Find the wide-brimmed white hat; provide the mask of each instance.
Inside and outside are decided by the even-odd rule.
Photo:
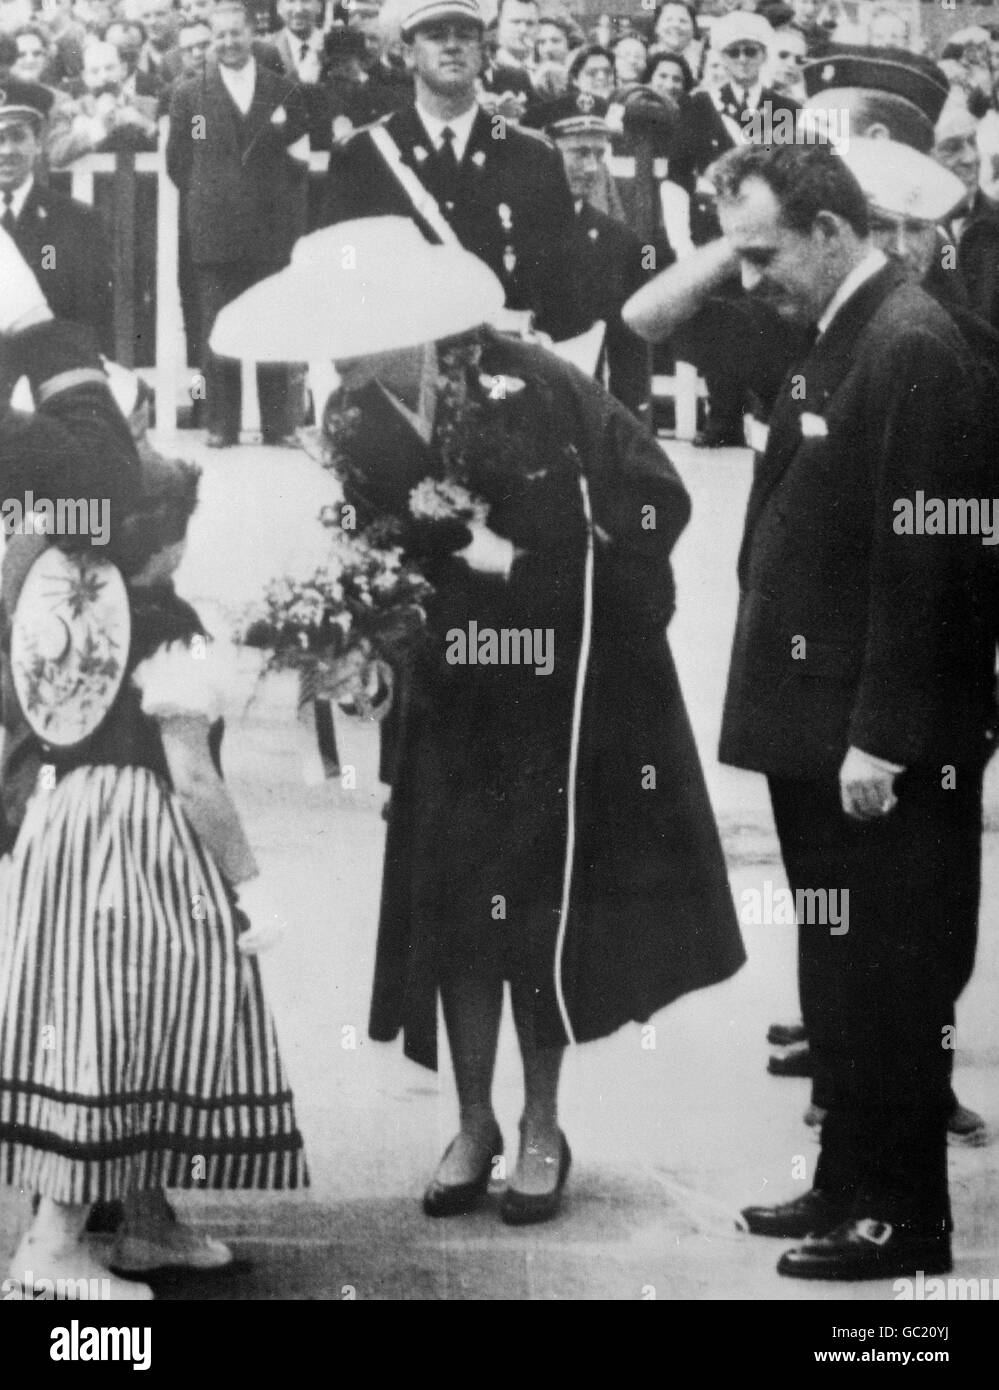
[[[211,335],[211,347],[216,354],[260,361],[292,362],[348,359],[409,347],[462,333],[490,321],[504,305],[505,295],[500,281],[486,264],[459,246],[429,244],[411,220],[400,216],[357,219],[315,232],[297,241],[288,267],[249,289],[220,312]]]
[[[959,178],[934,160],[906,144],[884,139],[855,138],[839,150],[840,156],[860,184],[869,202],[876,208],[889,214],[927,222],[941,222],[967,195],[967,189]]]
[[[768,51],[774,43],[775,33],[772,27],[763,16],[752,12],[737,10],[718,18],[710,27],[710,48],[717,52],[721,52],[732,44],[750,42],[758,44]]]

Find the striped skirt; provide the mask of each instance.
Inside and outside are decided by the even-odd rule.
[[[135,1188],[293,1188],[307,1182],[302,1146],[256,959],[237,950],[238,921],[217,869],[159,776],[144,768],[96,766],[76,769],[51,790],[36,792],[0,880],[0,1179],[70,1204],[118,1197]]]

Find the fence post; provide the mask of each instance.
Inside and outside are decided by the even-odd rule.
[[[169,117],[163,117],[160,123],[157,169],[156,348],[156,431],[169,433],[176,430],[178,396],[187,382],[189,365],[186,361],[186,340],[183,333],[178,272],[179,252],[179,194],[166,172],[165,152],[169,130]]]
[[[116,154],[113,184],[113,235],[112,258],[115,360],[129,369],[135,365],[135,354],[136,224],[135,220],[136,180],[135,151],[123,148]]]

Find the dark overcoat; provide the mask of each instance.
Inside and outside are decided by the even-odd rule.
[[[492,970],[534,991],[538,1042],[555,1046],[571,1035],[581,1042],[607,1035],[629,1020],[645,1020],[675,998],[730,977],[745,960],[718,836],[665,633],[675,602],[669,554],[689,515],[689,499],[670,461],[628,413],[590,380],[544,351],[487,334],[482,365],[490,390],[474,385],[482,412],[467,458],[471,485],[490,505],[489,525],[518,548],[509,581],[476,574],[450,555],[430,567],[438,595],[430,606],[428,637],[415,662],[400,735],[387,840],[370,1032],[376,1040],[390,1040],[403,1030],[406,1054],[426,1066],[437,1066],[437,985],[448,969]],[[550,633],[553,670],[540,675],[532,665],[450,663],[451,639],[474,622],[483,628]],[[586,538],[580,475],[587,479],[596,537],[592,642],[580,726],[575,853],[567,850],[570,743],[581,642]],[[556,957],[566,862],[571,866],[571,897],[560,962]]]
[[[850,745],[904,766],[955,764],[976,757],[991,712],[992,656],[989,621],[976,580],[985,552],[978,537],[903,533],[902,500],[991,497],[994,442],[982,437],[988,394],[984,363],[949,312],[889,265],[854,293],[797,371],[804,391],[783,391],[771,419],[768,448],[757,462],[739,564],[741,595],[721,734],[721,760],[783,778],[834,779]]]

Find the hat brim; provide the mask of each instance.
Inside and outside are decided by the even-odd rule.
[[[499,281],[486,264],[459,248],[429,247],[407,278],[404,266],[385,266],[381,272],[366,275],[360,270],[346,270],[337,262],[317,276],[315,265],[292,265],[252,287],[220,311],[209,341],[215,354],[261,362],[300,362],[348,359],[405,348],[454,336],[489,322],[502,308],[506,297]]]

